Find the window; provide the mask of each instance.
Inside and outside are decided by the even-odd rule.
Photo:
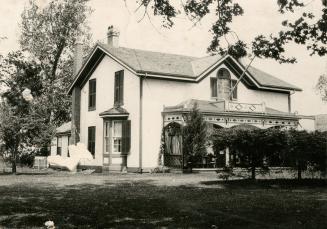
[[[216,98],[217,96],[217,78],[210,78],[211,95],[212,98]]]
[[[90,110],[95,110],[96,108],[96,79],[91,79],[93,80],[89,80],[89,107],[88,105],[89,109]]]
[[[121,154],[128,154],[130,150],[130,137],[131,121],[129,120],[115,120],[109,121],[109,120],[104,122],[104,149],[106,153]]]
[[[94,158],[95,152],[95,137],[96,127],[94,126],[90,126],[92,127],[88,127],[88,150],[93,156]]]
[[[110,124],[112,124],[108,121],[105,122],[105,128],[104,126],[105,130],[104,134],[105,142],[105,152],[108,153],[110,152],[110,129],[111,131]]]
[[[113,153],[121,153],[122,151],[122,121],[114,121],[113,124]]]
[[[114,93],[114,104],[117,108],[118,107],[123,105],[123,88],[124,76],[124,72],[122,69],[121,71],[115,72]]]
[[[222,68],[218,71],[217,76],[218,80],[217,85],[218,83],[217,94],[216,98],[217,97],[220,99],[230,100],[234,100],[237,99],[237,88],[236,83],[237,85],[237,80],[232,80],[231,77],[230,73],[227,69],[223,68]],[[213,86],[211,87],[212,91],[212,96],[214,92],[213,91]]]
[[[61,155],[62,153],[62,137],[57,137],[57,155]]]

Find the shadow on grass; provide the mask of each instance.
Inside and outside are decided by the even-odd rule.
[[[4,176],[4,175],[6,176],[11,175],[15,176],[15,175],[19,176],[20,175],[33,175],[31,176],[36,175],[50,175],[54,173],[48,172],[19,172],[15,174],[14,173],[4,172],[5,173],[0,173],[0,176]]]
[[[116,182],[107,182],[101,185],[89,184],[83,184],[60,187],[49,187],[46,183],[0,186],[0,227],[19,228],[42,227],[45,221],[53,220],[57,228],[115,228],[119,227],[130,228],[155,228],[159,227],[180,228],[295,228],[324,228],[326,214],[320,201],[315,200],[317,193],[314,189],[307,193],[300,193],[282,192],[272,189],[268,191],[261,190],[251,191],[243,188],[251,181],[230,181],[222,184],[234,185],[237,189],[226,189],[222,190],[210,188],[197,188],[177,186],[159,186],[151,184],[152,180],[140,181],[127,180]],[[202,182],[210,185],[212,183]]]
[[[304,179],[300,180],[294,179],[261,179],[257,180],[245,179],[240,179],[238,180],[233,180],[223,181],[219,180],[215,181],[205,181],[201,182],[201,184],[210,186],[211,185],[222,185],[228,188],[240,189],[251,188],[284,188],[288,189],[293,188],[319,188],[326,187],[327,185],[327,184],[326,180],[322,179]]]

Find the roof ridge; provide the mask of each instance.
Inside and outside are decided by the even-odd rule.
[[[165,52],[156,51],[150,50],[138,49],[126,47],[121,47],[123,46],[117,47],[110,47],[106,44],[102,42],[97,42],[101,45],[104,45],[109,48],[119,49],[119,48],[123,49],[127,49],[135,51],[147,52],[161,54],[173,55],[178,56],[191,58],[196,59],[200,59],[204,57],[199,57],[187,55],[173,53]]]

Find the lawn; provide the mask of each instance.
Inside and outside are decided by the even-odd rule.
[[[132,228],[136,227],[143,228],[163,227],[174,228],[305,228],[326,228],[327,208],[327,196],[325,182],[316,180],[307,180],[300,183],[287,180],[262,181],[254,182],[243,180],[225,182],[217,180],[217,174],[193,174],[189,175],[177,174],[93,174],[89,175],[62,173],[43,175],[0,175],[0,228],[39,228],[48,220],[53,220],[57,228]]]

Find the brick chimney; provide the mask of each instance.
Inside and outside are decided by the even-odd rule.
[[[108,27],[107,36],[107,44],[111,47],[119,47],[119,37],[120,33],[118,29],[111,25],[111,26]]]
[[[82,65],[83,61],[83,44],[80,38],[81,37],[77,38],[75,45],[74,56],[74,72],[73,77],[75,77],[80,69]]]
[[[81,88],[77,85],[73,88],[72,93],[72,97],[71,99],[72,103],[72,107],[71,128],[71,135],[69,144],[71,145],[72,144],[76,145],[79,141],[80,140],[79,136],[80,130],[80,106],[81,92]],[[74,68],[73,77],[74,79],[77,75],[79,71],[82,66],[83,60],[83,45],[79,37],[76,41],[75,45],[74,56]]]

